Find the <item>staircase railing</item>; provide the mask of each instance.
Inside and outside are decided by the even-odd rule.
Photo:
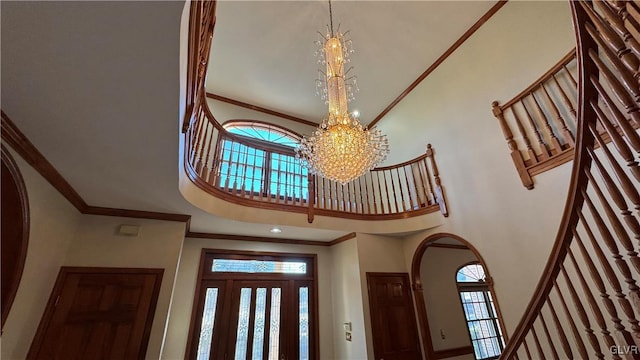
[[[187,129],[185,147],[185,165],[189,176],[195,184],[212,195],[233,203],[262,208],[308,213],[310,222],[317,215],[344,217],[354,219],[394,219],[420,215],[440,210],[444,215],[448,215],[433,148],[428,144],[426,154],[400,164],[374,169],[345,186],[318,176],[309,175],[296,159],[293,148],[277,144],[269,144],[227,132],[206,106],[199,106],[193,124]]]
[[[185,133],[193,121],[198,109],[206,100],[204,89],[204,85],[210,52],[211,41],[215,24],[215,19],[216,0],[209,1],[192,1],[190,9],[189,26],[188,49],[187,80],[185,106],[185,114],[181,132]]]
[[[212,195],[230,202],[255,207],[294,212],[307,213],[309,222],[317,215],[367,220],[399,219],[439,211],[448,216],[446,203],[433,148],[428,144],[425,154],[411,160],[391,166],[376,168],[345,186],[321,177],[310,175],[299,165],[292,148],[276,144],[268,144],[228,132],[216,119],[208,107],[204,85],[215,21],[215,2],[193,1],[191,7],[188,76],[185,122],[183,128],[186,136],[184,155],[186,172],[194,184]]]
[[[524,186],[529,189],[534,188],[533,176],[551,169],[572,159],[575,142],[576,115],[575,106],[577,83],[575,79],[576,65],[575,50],[572,50],[548,71],[532,84],[512,99],[501,105],[496,100],[492,104],[493,112],[500,124],[514,164]]]
[[[605,1],[571,1],[577,40],[579,94],[577,111],[578,125],[572,177],[562,222],[551,255],[524,315],[501,356],[505,359],[626,358],[640,359],[640,289],[637,283],[640,273],[638,250],[640,243],[640,170],[637,159],[640,148],[640,137],[633,127],[640,125],[640,90],[638,86],[640,58],[640,7],[634,2],[609,0]],[[600,132],[601,127],[612,140],[608,146]]]

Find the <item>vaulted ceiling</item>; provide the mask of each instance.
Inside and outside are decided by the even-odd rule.
[[[179,116],[182,99],[180,95],[180,22],[185,2],[1,2],[2,109],[89,205],[192,215],[192,231],[267,236],[270,224],[249,224],[210,215],[188,203],[178,192]],[[314,82],[317,66],[314,56],[316,31],[323,29],[328,20],[328,7],[325,1],[220,1],[207,86],[208,91],[228,97],[317,121],[325,114],[324,104],[315,95]],[[482,1],[403,2],[397,1],[336,1],[333,5],[335,22],[350,30],[356,50],[352,60],[361,90],[351,108],[361,110],[364,122],[369,122],[386,107],[495,3]],[[345,232],[292,228],[279,235],[286,238],[332,240]]]
[[[315,54],[318,48],[314,42],[320,38],[318,32],[325,33],[329,22],[329,7],[327,1],[220,1],[217,7],[217,20],[212,47],[206,89],[212,93],[313,121],[318,123],[327,111],[323,101],[316,95],[315,85],[319,66]],[[348,32],[356,52],[352,56],[352,74],[356,75],[360,90],[349,109],[359,109],[363,123],[369,123],[379,114],[450,47],[497,2],[495,1],[332,1],[334,27]]]

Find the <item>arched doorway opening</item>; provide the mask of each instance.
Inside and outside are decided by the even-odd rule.
[[[486,263],[478,251],[466,240],[457,235],[448,233],[437,233],[429,236],[423,240],[414,253],[411,270],[411,276],[414,292],[414,297],[422,343],[427,359],[444,359],[456,356],[466,356],[470,359],[492,359],[496,353],[495,348],[487,350],[481,347],[505,341],[504,326],[493,286],[493,281]],[[460,288],[457,279],[458,273],[464,266],[476,263],[482,271],[480,284],[486,289],[489,302],[471,305],[487,309],[487,315],[493,314],[494,321],[489,315],[485,321],[495,323],[498,327],[483,334],[495,334],[495,339],[491,338],[487,340],[473,329],[477,324],[469,321],[469,311],[465,312],[465,307],[469,310],[469,304],[464,304],[470,295],[465,287]],[[482,300],[486,297],[480,297],[473,293],[474,299]],[[499,338],[502,333],[504,339]]]
[[[29,233],[29,208],[26,189],[22,176],[13,158],[7,149],[2,145],[1,150],[1,165],[2,171],[1,184],[1,227],[1,247],[0,251],[1,257],[1,325],[4,326],[19,285],[26,257]]]

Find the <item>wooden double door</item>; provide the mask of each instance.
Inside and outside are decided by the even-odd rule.
[[[262,359],[275,360],[310,359],[309,318],[309,295],[310,287],[303,282],[290,280],[207,280],[203,281],[200,291],[194,329],[200,330],[191,336],[193,349],[190,358],[199,360],[212,359]]]

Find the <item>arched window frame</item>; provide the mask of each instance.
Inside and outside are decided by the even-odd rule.
[[[297,144],[302,139],[302,135],[280,126],[267,122],[255,120],[229,120],[221,125],[230,133],[246,138],[263,143],[265,145],[279,144],[293,149],[296,146],[283,144],[279,139],[290,139],[292,144]],[[260,131],[265,131],[269,134],[275,134],[275,139],[266,139],[263,137],[254,136],[248,131],[243,134],[232,131],[231,129],[240,129],[243,128],[247,128],[252,130],[257,133]]]
[[[301,203],[308,201],[308,171],[295,158],[295,146],[303,137],[293,131],[274,124],[256,120],[243,120],[239,119],[225,122],[222,126],[227,130],[221,146],[222,169],[225,165],[229,168],[235,166],[244,168],[227,176],[222,170],[217,185],[223,188],[227,188],[231,191],[245,191],[256,196],[268,196],[274,199],[278,198],[286,202]],[[259,135],[259,131],[264,131],[275,136],[253,136],[252,131]],[[230,130],[244,128],[250,129],[246,132]],[[291,141],[279,141],[286,138]]]
[[[495,301],[491,292],[491,279],[484,278],[476,282],[462,282],[458,281],[458,275],[463,268],[472,265],[477,265],[481,267],[486,277],[486,272],[480,261],[474,261],[464,264],[457,269],[454,275],[459,295],[460,302],[465,319],[467,323],[467,329],[474,351],[475,360],[498,359],[504,348],[505,344],[503,332],[500,324],[499,315],[496,309]],[[476,318],[467,312],[467,306],[474,303],[466,302],[464,293],[475,293],[476,299],[481,295],[479,298],[480,302],[475,302],[482,310],[482,305],[487,311],[488,317],[480,319]],[[491,327],[495,336],[488,336],[480,338],[475,338],[471,331],[473,323],[483,324]],[[499,352],[496,354],[494,351],[489,354],[487,343],[483,340],[496,338],[496,342],[492,344],[497,344]],[[490,348],[495,351],[495,346]]]

